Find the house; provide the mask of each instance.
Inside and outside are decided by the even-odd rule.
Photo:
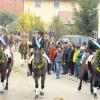
[[[74,0],[24,0],[24,11],[26,12],[33,13],[31,14],[35,15],[42,20],[47,23],[49,23],[52,19],[53,16],[59,16],[60,20],[63,22],[65,23],[63,24],[68,24],[69,21],[72,25],[74,23],[72,19],[73,17],[73,7],[78,7],[78,6],[77,2],[74,2]]]
[[[12,14],[16,15],[20,14],[23,10],[23,0],[0,0],[0,11],[1,11],[5,12],[3,11],[10,12]]]

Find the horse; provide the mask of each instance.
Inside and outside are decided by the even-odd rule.
[[[20,52],[22,61],[21,62],[22,66],[25,65],[25,64],[27,57],[28,44],[26,40],[27,39],[22,39],[19,45],[18,51]]]
[[[82,65],[80,78],[80,82],[78,88],[79,92],[81,90],[82,86],[82,81],[85,74],[85,72],[89,72],[90,76],[90,90],[91,94],[95,95],[94,96],[94,98],[97,98],[97,90],[96,92],[97,84],[97,78],[99,77],[100,79],[100,72],[96,70],[95,69],[93,60],[94,62],[95,60],[95,55],[96,57],[97,53],[96,54],[92,54],[86,53],[84,57],[83,56]],[[94,90],[93,88],[94,86]],[[93,82],[94,82],[94,83],[93,84]]]
[[[0,70],[1,78],[0,91],[2,94],[4,92],[4,88],[6,90],[8,90],[8,83],[10,74],[12,70],[13,62],[13,54],[14,53],[10,52],[11,56],[9,56],[7,52],[6,53],[7,48],[3,51],[2,52],[2,58],[0,64]],[[7,82],[6,83],[6,84],[3,83]],[[5,88],[4,86],[5,84]]]
[[[41,76],[41,88],[40,95],[44,95],[44,87],[45,79],[47,68],[47,62],[43,55],[43,51],[44,53],[43,49],[38,48],[34,48],[33,55],[31,56],[35,56],[34,57],[32,61],[32,65],[31,63],[32,67],[31,65],[32,69],[32,71],[34,76],[35,84],[35,89],[36,87],[35,91],[36,95],[35,93],[35,99],[38,99],[39,97],[39,90],[38,92],[39,85],[38,81]]]
[[[6,42],[6,44],[10,46],[11,48],[15,43],[15,41],[13,35],[9,34],[5,34],[7,35],[3,35],[5,36],[3,37]]]

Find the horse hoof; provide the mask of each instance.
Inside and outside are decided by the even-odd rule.
[[[8,90],[8,87],[6,85],[5,90]]]
[[[41,92],[40,90],[40,95],[43,96],[44,96],[44,92]]]
[[[82,90],[81,89],[81,87],[78,87],[78,91]]]
[[[32,73],[28,72],[27,73],[28,78],[30,76],[32,76]]]
[[[1,94],[5,93],[3,92],[5,91],[0,91]]]
[[[38,100],[39,96],[37,94],[35,97],[35,100]]]
[[[94,97],[96,100],[97,96],[97,93],[94,93]]]
[[[91,95],[95,94],[94,93],[92,89],[91,91]]]
[[[4,93],[4,90],[2,89],[0,89],[0,93]]]

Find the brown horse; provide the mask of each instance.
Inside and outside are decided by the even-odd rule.
[[[22,39],[22,40],[19,46],[19,51],[18,49],[19,53],[20,51],[22,62],[21,61],[22,65],[26,65],[25,64],[27,57],[28,44],[26,40],[27,39]]]
[[[91,94],[94,94],[94,98],[98,97],[97,96],[97,91],[96,93],[97,83],[98,85],[97,80],[98,76],[100,79],[100,72],[96,71],[95,68],[91,62],[95,57],[93,56],[95,55],[91,55],[88,53],[86,53],[82,61],[82,69],[81,70],[80,81],[79,85],[78,90],[81,90],[83,77],[84,77],[85,72],[89,72],[90,78],[90,88]],[[94,90],[93,88],[94,86]],[[94,83],[93,84],[93,82],[94,82]]]
[[[2,57],[0,65],[1,81],[0,88],[0,92],[4,92],[4,89],[5,88],[6,91],[7,89],[8,91],[8,81],[10,73],[12,69],[13,63],[13,54],[14,53],[10,52],[11,53],[11,57],[8,57],[7,54],[5,54],[2,50]],[[4,87],[4,81],[6,81],[6,83],[5,87]]]

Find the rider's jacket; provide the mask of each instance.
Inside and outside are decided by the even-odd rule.
[[[88,43],[88,51],[91,52],[95,52],[99,47],[100,49],[100,44],[98,38],[97,40],[91,39],[93,40],[89,40]]]
[[[32,39],[32,46],[35,47],[44,48],[45,46],[45,40],[42,38],[37,40],[35,37]],[[38,43],[37,44],[37,42],[38,42]]]

